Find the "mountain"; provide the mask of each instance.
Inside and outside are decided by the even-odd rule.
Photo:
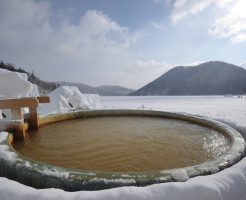
[[[83,93],[98,94],[104,96],[118,96],[127,95],[133,92],[134,90],[119,86],[112,86],[108,85],[97,87],[92,87],[85,84],[78,83],[60,82],[50,82],[44,81],[39,78],[32,72],[33,73],[28,72],[21,68],[17,68],[12,64],[8,63],[4,63],[1,59],[0,64],[0,68],[16,72],[23,73],[27,74],[28,78],[28,81],[38,86],[39,93],[43,95],[43,94],[47,94],[49,93],[61,85],[68,86],[76,86]]]
[[[134,91],[134,90],[127,88],[119,86],[115,86],[107,85],[96,87],[89,86],[85,84],[78,83],[62,82],[58,82],[59,85],[70,86],[74,86],[78,87],[79,90],[83,93],[100,94],[98,95],[105,96],[121,96],[128,95]]]
[[[142,95],[207,95],[215,95],[238,94],[246,94],[246,71],[244,68],[231,64],[219,61],[211,61],[196,66],[192,66],[188,67],[180,66],[174,68],[170,70],[155,80],[143,87],[130,94],[135,96]]]
[[[97,92],[95,89],[95,88],[85,84],[79,83],[63,82],[57,82],[57,84],[64,86],[75,86],[83,93],[87,93],[96,94]]]
[[[133,89],[125,88],[126,87],[117,86],[103,85],[105,86],[96,87],[97,90],[99,94],[101,93],[105,96],[124,96],[128,95],[134,91]]]

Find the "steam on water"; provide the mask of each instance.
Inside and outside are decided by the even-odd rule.
[[[178,120],[173,120],[161,118],[145,117],[134,117],[110,117],[92,118],[84,120],[75,120],[52,124],[41,128],[36,134],[30,133],[30,137],[26,140],[15,144],[15,148],[21,153],[35,160],[75,169],[91,171],[124,172],[135,172],[154,171],[189,166],[201,163],[218,157],[229,149],[229,142],[223,135],[211,129]]]

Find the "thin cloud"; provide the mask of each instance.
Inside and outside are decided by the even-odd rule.
[[[214,5],[217,10],[216,13],[217,13],[214,17],[214,22],[211,27],[208,28],[208,32],[210,36],[220,39],[222,38],[226,38],[232,41],[233,44],[244,42],[246,41],[246,14],[245,10],[246,6],[246,0],[219,0],[221,1],[213,0],[176,0],[173,5],[173,9],[170,16],[173,23],[176,24],[188,16],[197,14],[203,11],[209,7]]]
[[[171,0],[153,0],[151,1],[155,4],[160,4],[167,5],[171,3]]]
[[[202,11],[208,7],[209,6],[217,2],[217,0],[198,0],[176,0],[173,5],[173,9],[170,17],[173,23],[177,23],[178,22],[187,16],[196,14]],[[222,1],[224,0],[220,0]]]
[[[161,22],[152,22],[151,21],[150,26],[157,30],[161,31],[165,31],[166,29],[165,30],[165,25]]]
[[[215,6],[220,9],[224,9],[224,8],[232,3],[236,3],[240,1],[240,0],[198,0],[176,0],[173,4],[173,8],[171,14],[171,20],[173,23],[177,23],[188,16],[197,14],[203,11],[209,7],[211,6]]]
[[[246,14],[245,10],[246,6],[246,1],[244,0],[238,0],[226,5],[224,5],[223,8],[225,12],[215,20],[215,22],[209,30],[210,35],[215,37],[218,38],[226,38],[230,39],[233,43],[238,43],[245,42],[246,40]]]

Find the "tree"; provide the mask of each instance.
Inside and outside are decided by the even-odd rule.
[[[0,63],[0,67],[3,68],[4,67],[4,63],[1,59]]]

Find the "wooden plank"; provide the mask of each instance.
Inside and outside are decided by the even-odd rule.
[[[41,103],[50,103],[50,97],[48,96],[41,96],[37,97],[37,98],[40,104]]]
[[[8,99],[0,100],[0,109],[7,109],[16,108],[33,107],[38,107],[39,102],[37,98],[22,98],[18,99]]]

